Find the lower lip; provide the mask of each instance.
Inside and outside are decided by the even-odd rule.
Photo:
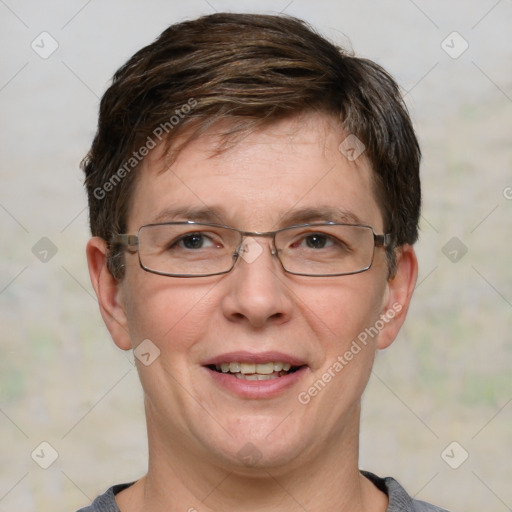
[[[274,379],[259,381],[246,380],[237,378],[234,374],[218,372],[207,367],[204,367],[209,373],[213,380],[220,386],[239,397],[253,399],[258,399],[271,398],[279,395],[292,387],[304,376],[308,368],[304,366],[294,372],[288,374]]]

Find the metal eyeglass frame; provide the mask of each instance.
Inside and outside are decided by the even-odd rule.
[[[364,272],[370,269],[373,263],[375,251],[375,247],[379,247],[388,248],[392,242],[392,235],[389,233],[379,235],[375,233],[372,226],[361,224],[356,224],[329,222],[302,224],[290,226],[273,231],[263,232],[254,232],[241,230],[228,226],[211,223],[206,223],[191,221],[181,221],[179,222],[171,222],[148,224],[139,227],[137,235],[129,234],[117,234],[112,237],[112,244],[121,244],[130,254],[135,254],[138,250],[139,238],[138,234],[142,228],[153,226],[174,225],[181,225],[215,227],[231,230],[239,233],[241,237],[240,243],[233,255],[233,262],[230,268],[226,271],[204,274],[173,274],[150,269],[144,266],[140,258],[140,252],[138,258],[140,267],[147,272],[168,277],[179,277],[184,278],[207,277],[226,274],[230,272],[234,267],[239,258],[244,239],[248,237],[272,237],[271,254],[277,257],[284,271],[288,274],[311,277],[333,277],[356,274]],[[316,227],[319,226],[351,226],[369,229],[373,235],[374,245],[371,262],[362,269],[356,271],[330,274],[312,274],[295,272],[287,270],[282,262],[275,245],[275,238],[278,233],[288,230],[304,227]]]

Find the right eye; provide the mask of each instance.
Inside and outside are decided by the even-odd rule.
[[[168,249],[177,249],[175,248],[190,250],[195,250],[215,247],[217,248],[221,246],[220,240],[214,240],[212,235],[208,235],[204,233],[198,232],[193,233],[189,233],[181,236],[177,239],[174,240],[169,244]]]

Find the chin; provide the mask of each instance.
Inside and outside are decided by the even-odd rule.
[[[259,422],[250,418],[238,419],[235,429],[229,429],[231,436],[223,432],[222,438],[212,444],[213,437],[208,436],[208,448],[217,460],[226,470],[235,472],[239,474],[257,476],[260,470],[264,472],[260,475],[268,477],[267,470],[273,470],[278,472],[285,469],[289,470],[298,462],[298,458],[306,451],[307,441],[304,437],[304,425],[287,425],[286,430],[282,425],[283,417],[278,418],[260,418]]]

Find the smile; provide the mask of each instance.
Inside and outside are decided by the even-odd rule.
[[[238,398],[249,399],[267,399],[279,396],[294,387],[309,373],[309,367],[306,360],[293,355],[277,351],[268,351],[257,353],[242,350],[217,355],[203,362],[202,366],[218,388]]]
[[[276,379],[292,373],[300,367],[292,367],[292,364],[281,362],[272,362],[272,361],[264,363],[226,362],[214,365],[213,364],[215,371],[226,374],[232,374],[235,378],[246,380],[259,381]]]

